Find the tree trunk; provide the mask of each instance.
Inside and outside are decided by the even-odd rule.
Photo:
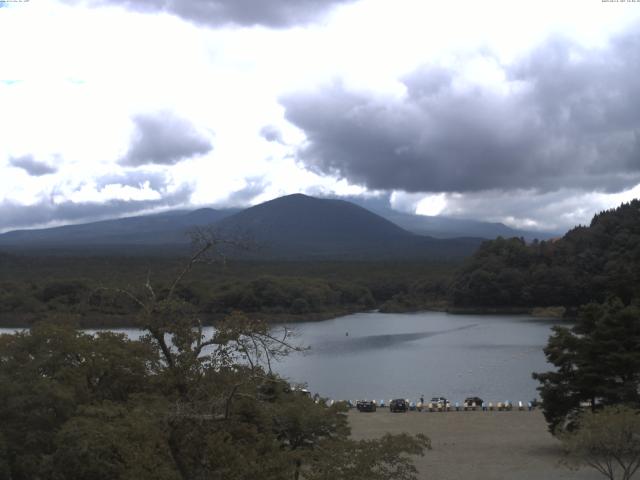
[[[301,460],[299,459],[297,459],[295,463],[296,465],[295,471],[294,474],[294,480],[299,480],[301,465]]]

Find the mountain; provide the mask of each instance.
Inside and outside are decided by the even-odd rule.
[[[469,255],[480,245],[480,239],[470,238],[461,238],[444,240],[421,236],[407,231],[388,220],[364,208],[344,200],[315,198],[300,194],[294,194],[275,199],[247,209],[226,218],[217,223],[217,228],[229,235],[238,235],[250,238],[257,244],[263,256],[293,258],[360,258],[459,257]]]
[[[15,231],[0,235],[0,247],[7,249],[44,249],[88,253],[153,253],[161,250],[166,253],[183,251],[188,239],[186,233],[189,228],[213,224],[225,236],[248,238],[254,246],[244,255],[250,258],[293,259],[338,259],[457,258],[470,255],[482,241],[477,238],[436,239],[409,232],[376,214],[352,203],[342,200],[317,198],[296,194],[283,197],[240,211],[202,209],[191,212],[174,212],[45,229]]]
[[[116,246],[153,246],[177,244],[186,244],[190,241],[187,233],[190,228],[212,224],[227,216],[234,214],[238,210],[218,210],[205,208],[193,211],[174,211],[165,213],[123,218],[43,229],[11,231],[0,236],[0,247],[28,247],[49,248],[82,247],[86,248]]]
[[[544,240],[560,236],[560,234],[553,232],[538,232],[515,229],[498,222],[486,222],[468,219],[461,219],[443,216],[430,216],[409,214],[390,210],[386,212],[380,212],[381,216],[412,232],[422,235],[426,235],[438,238],[450,238],[463,236],[474,237],[480,237],[486,239],[494,239],[500,236],[506,238],[516,237],[531,241],[535,239]]]
[[[512,228],[497,222],[487,222],[471,219],[464,219],[438,215],[432,216],[412,214],[396,211],[389,207],[389,197],[378,198],[346,197],[345,199],[363,207],[389,220],[399,226],[413,233],[438,238],[473,237],[478,237],[486,239],[494,239],[500,236],[507,238],[516,237],[531,241],[535,239],[544,240],[561,236],[560,232],[530,231]]]

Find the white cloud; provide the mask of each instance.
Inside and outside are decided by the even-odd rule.
[[[61,203],[68,200],[74,203],[100,203],[114,200],[131,201],[138,202],[148,200],[160,200],[162,197],[159,191],[152,190],[148,181],[137,187],[128,185],[114,184],[108,184],[99,189],[94,183],[84,185],[70,195],[58,199],[54,198],[54,201],[59,200],[55,203]]]
[[[318,23],[288,28],[203,27],[168,13],[139,13],[120,8],[86,8],[52,0],[37,0],[0,9],[0,107],[0,203],[32,206],[54,194],[60,201],[131,202],[151,209],[165,204],[156,195],[166,198],[184,187],[180,202],[199,204],[224,201],[231,194],[248,187],[252,203],[295,191],[347,194],[365,193],[365,189],[331,175],[314,174],[292,159],[293,148],[305,142],[304,132],[287,122],[278,99],[288,92],[310,90],[338,79],[351,89],[396,99],[407,93],[401,79],[421,65],[432,64],[460,71],[461,88],[482,84],[500,94],[502,67],[528,53],[556,31],[582,46],[606,46],[608,39],[640,17],[638,5],[602,3],[598,0],[519,2],[496,0],[456,2],[363,0],[341,6]],[[153,165],[153,173],[171,178],[171,189],[115,182],[104,185],[100,178],[126,172],[118,162],[130,147],[131,119],[142,112],[173,111],[215,140],[215,150],[174,165]],[[47,162],[55,157],[55,173],[34,177],[10,165],[9,159],[27,156]],[[285,143],[265,142],[259,132],[266,124],[276,127]],[[44,209],[51,218],[75,218],[67,209]],[[417,202],[421,211],[436,211],[437,200]],[[491,57],[477,56],[477,52],[493,52]],[[256,22],[237,20],[236,24],[252,24]],[[456,211],[466,207],[457,202]],[[250,184],[259,177],[263,183]]]
[[[532,230],[542,230],[563,232],[578,224],[588,225],[596,212],[617,207],[622,203],[640,197],[640,184],[616,194],[606,194],[567,189],[544,193],[527,190],[478,192],[461,194],[444,194],[445,206],[440,213],[447,216],[482,219],[494,222],[502,222],[511,227]]]

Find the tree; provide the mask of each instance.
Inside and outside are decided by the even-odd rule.
[[[163,410],[153,403],[159,400],[148,397],[129,402],[125,405],[109,402],[81,407],[75,415],[60,428],[55,437],[55,452],[52,457],[52,469],[55,480],[91,479],[96,480],[127,479],[147,479],[153,471],[153,478],[160,480],[179,480],[173,464],[166,440],[166,429],[163,422],[159,422],[155,415]]]
[[[80,406],[108,401],[124,403],[133,395],[152,390],[151,382],[156,365],[151,348],[142,342],[129,342],[124,336],[108,332],[92,336],[78,331],[69,325],[58,325],[42,323],[25,332],[0,336],[0,436],[5,438],[5,456],[13,480],[51,477],[49,461],[56,450],[56,433],[76,415]]]
[[[216,324],[214,332],[208,337],[204,336],[202,324],[191,306],[173,294],[181,281],[198,262],[208,259],[222,241],[214,234],[199,230],[194,254],[164,296],[157,296],[149,281],[146,286],[146,300],[128,293],[141,306],[140,323],[149,333],[147,339],[158,347],[164,367],[165,387],[169,389],[167,395],[175,404],[175,414],[170,414],[168,422],[169,449],[182,478],[278,479],[292,475],[294,479],[308,475],[309,452],[314,452],[315,458],[325,458],[325,462],[335,462],[328,448],[321,449],[319,445],[331,445],[336,442],[356,450],[359,443],[348,439],[349,431],[343,409],[338,406],[326,407],[296,393],[272,372],[272,361],[299,348],[290,342],[290,331],[286,328],[276,335],[266,323],[249,319],[237,312]],[[387,454],[377,463],[369,463],[369,468],[396,462],[410,464],[409,459],[401,460],[403,454],[423,453],[423,439],[404,436],[395,449],[387,449]]]
[[[7,452],[6,443],[3,435],[0,431],[0,480],[11,480],[10,467]]]
[[[571,230],[560,239],[526,245],[521,239],[498,239],[484,243],[458,272],[451,285],[450,292],[453,303],[460,307],[551,306],[564,306],[568,308],[576,308],[590,302],[603,302],[610,296],[617,296],[627,305],[640,293],[640,200],[636,199],[617,208],[596,214],[588,227],[580,226]]]
[[[0,336],[0,459],[0,474],[12,480],[42,479],[187,480],[271,480],[311,478],[314,473],[332,468],[347,472],[342,478],[360,478],[368,472],[376,479],[379,472],[398,471],[402,479],[415,479],[409,456],[424,452],[424,439],[404,436],[391,448],[393,438],[365,443],[349,440],[349,430],[342,406],[328,407],[300,394],[272,371],[272,361],[299,348],[291,342],[289,329],[275,332],[265,323],[235,313],[216,323],[207,334],[193,306],[178,294],[182,279],[199,263],[216,251],[220,241],[215,236],[199,235],[197,248],[173,282],[163,289],[148,280],[140,291],[118,290],[139,307],[138,323],[147,333],[135,341],[114,333],[85,334],[68,325],[41,323],[22,333]],[[364,459],[364,453],[376,450],[385,454],[374,461]],[[351,464],[358,459],[358,476]]]
[[[305,472],[305,480],[331,480],[335,479],[350,480],[416,480],[418,472],[409,456],[423,455],[425,449],[431,449],[430,439],[423,435],[411,436],[406,434],[394,435],[386,434],[381,439],[356,441],[342,440],[325,444],[320,451],[320,455],[316,454],[314,461]]]
[[[548,361],[556,367],[555,371],[532,374],[541,384],[539,389],[543,402],[544,414],[552,433],[559,429],[572,428],[581,409],[581,404],[589,404],[594,411],[599,406],[626,404],[634,406],[640,406],[640,308],[633,306],[625,306],[616,298],[604,304],[589,304],[581,310],[580,317],[572,328],[556,327],[544,351]]]
[[[610,406],[596,412],[586,411],[579,416],[578,420],[579,428],[572,432],[565,432],[560,437],[568,456],[567,460],[570,466],[585,464],[595,469],[610,480],[630,480],[634,475],[640,466],[640,417],[637,410],[626,407],[616,407]]]

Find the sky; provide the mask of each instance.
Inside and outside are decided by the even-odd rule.
[[[640,196],[640,1],[568,0],[475,0],[450,2],[415,0],[0,0],[0,231],[75,223],[172,209],[249,206],[287,194],[304,193],[316,196],[378,198],[402,212],[485,220],[531,230],[561,231],[589,222],[594,213]]]

